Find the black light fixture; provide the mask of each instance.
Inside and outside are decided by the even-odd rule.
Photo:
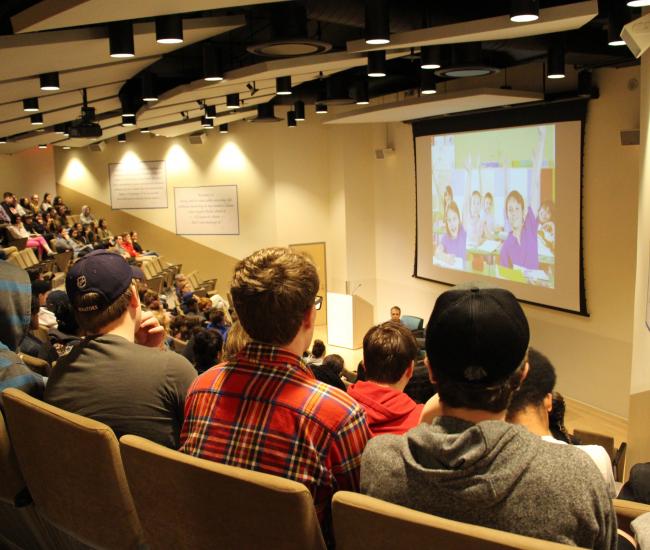
[[[110,23],[108,27],[109,39],[109,46],[110,56],[114,58],[127,58],[135,56],[133,25],[131,21],[118,21]]]
[[[365,43],[372,45],[383,45],[390,43],[390,21],[389,4],[388,0],[365,0]]]
[[[328,112],[328,107],[326,104],[322,103],[317,103],[315,106],[315,110],[316,114],[327,114]]]
[[[229,132],[229,128],[228,123],[223,123],[219,125],[219,133],[224,134],[230,133]]]
[[[177,44],[183,42],[183,32],[182,17],[177,14],[172,14],[155,18],[156,38],[157,43],[164,44]]]
[[[436,76],[434,72],[429,70],[420,70],[421,83],[420,90],[422,95],[430,95],[436,93]]]
[[[43,125],[43,115],[40,113],[32,115],[31,114],[30,119],[31,125],[38,126]]]
[[[629,18],[625,12],[626,8],[618,2],[610,2],[610,9],[608,19],[608,45],[613,47],[626,45],[625,41],[621,38],[621,34],[623,27]]]
[[[275,116],[274,109],[274,105],[271,101],[266,103],[258,104],[257,107],[257,117],[251,120],[251,122],[258,123],[265,123],[281,121],[282,119]]]
[[[549,48],[547,58],[547,78],[552,79],[560,79],[565,78],[565,54],[563,45],[557,42]]]
[[[213,119],[209,118],[208,118],[204,116],[204,117],[201,118],[201,125],[202,127],[207,129],[211,129],[214,127],[214,123]]]
[[[203,56],[203,78],[207,81],[220,81],[224,78],[220,52],[214,44],[204,44],[202,56]]]
[[[295,111],[291,110],[287,112],[287,126],[291,128],[293,128],[297,126],[296,115]]]
[[[7,137],[0,137],[0,144],[6,144],[8,140]]]
[[[66,133],[65,128],[65,124],[55,124],[54,126],[54,130],[56,134],[63,135]]]
[[[303,101],[299,100],[295,102],[294,103],[295,120],[297,121],[304,121],[305,119],[305,105]]]
[[[382,50],[380,51],[374,51],[368,52],[367,57],[368,61],[367,72],[368,76],[373,78],[384,77],[386,76],[385,68],[386,56],[386,52]]]
[[[226,95],[226,105],[227,109],[239,109],[240,107],[239,93],[231,93]]]
[[[127,141],[126,134],[122,133],[117,136],[117,139],[118,143],[126,143]]]
[[[140,133],[144,133],[143,134],[147,133],[151,133],[150,129],[147,127],[145,127],[140,129]]]
[[[282,77],[276,77],[276,95],[292,95],[291,84],[291,76],[284,76]]]
[[[39,105],[38,98],[34,97],[32,98],[27,98],[23,100],[23,110],[26,112],[38,112],[39,110]]]
[[[627,5],[627,6],[632,7],[641,7],[650,6],[650,0],[628,0]]]
[[[122,111],[122,116],[131,116],[135,117],[136,111],[135,104],[134,106],[134,101],[132,101],[130,97],[125,96],[121,96],[120,99]]]
[[[57,91],[60,89],[59,78],[59,72],[51,72],[39,75],[40,85],[40,89],[43,91]]]
[[[205,118],[213,119],[216,118],[217,114],[217,110],[215,105],[205,105],[205,109],[204,110],[205,114]]]
[[[577,92],[580,97],[592,97],[593,87],[592,76],[592,72],[589,70],[581,70],[578,74],[578,87]]]
[[[421,69],[429,70],[433,70],[441,68],[441,50],[440,46],[423,46],[421,49]]]
[[[159,100],[158,96],[155,90],[156,86],[154,75],[151,73],[147,72],[142,75],[142,100],[145,102],[155,102]]]
[[[517,23],[525,23],[535,21],[539,19],[539,4],[538,0],[510,0],[510,21]]]
[[[39,144],[38,147],[38,149],[47,149],[47,145],[45,144]]]
[[[136,122],[136,118],[134,114],[123,114],[122,117],[122,126],[127,127],[134,126]]]
[[[355,85],[354,90],[355,103],[358,105],[365,105],[369,104],[369,100],[368,83],[366,79],[362,80]]]

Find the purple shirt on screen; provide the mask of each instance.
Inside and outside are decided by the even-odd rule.
[[[448,233],[444,233],[441,239],[441,242],[445,253],[459,257],[464,260],[466,255],[466,246],[467,234],[463,226],[461,226],[457,235],[456,238],[451,237]]]
[[[527,211],[521,235],[520,241],[517,240],[512,231],[511,231],[501,247],[499,263],[502,266],[510,268],[514,265],[520,266],[529,269],[539,269],[537,242],[537,228],[538,222],[530,206]]]

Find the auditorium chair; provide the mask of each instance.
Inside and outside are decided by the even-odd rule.
[[[623,530],[629,533],[633,533],[630,527],[630,523],[637,517],[643,514],[650,512],[650,505],[622,499],[612,499],[612,501],[617,518],[617,522],[618,528]]]
[[[423,327],[424,321],[422,318],[414,316],[409,315],[405,315],[401,317],[401,319],[403,325],[413,332],[416,337],[424,337],[424,331]]]
[[[447,550],[489,550],[512,549],[542,550],[565,549],[575,547],[451,520],[413,510],[368,496],[346,491],[340,491],[334,494],[332,506],[334,530],[337,550],[358,550],[362,548],[371,548],[375,550],[393,550],[397,548],[443,548]]]
[[[11,444],[2,413],[0,411],[0,548],[10,548],[15,547],[29,549],[33,548],[38,549],[46,547],[39,529],[39,522],[32,501],[21,473]]]
[[[38,513],[56,528],[85,545],[107,549],[137,549],[144,544],[143,534],[122,466],[118,442],[113,432],[107,425],[63,410],[40,401],[17,389],[9,388],[2,394],[9,431],[19,465]],[[58,542],[54,547],[65,547]]]
[[[573,435],[578,439],[580,444],[591,445],[598,445],[603,447],[607,452],[610,457],[615,481],[619,482],[623,480],[624,474],[626,450],[627,446],[626,442],[622,442],[620,446],[616,449],[614,437],[607,435],[578,429],[574,429]]]
[[[297,482],[270,475],[221,464],[187,455],[133,435],[125,435],[119,440],[127,477],[150,549],[176,548],[193,549],[217,548],[225,550],[252,549],[297,550],[317,550],[325,548],[311,495],[305,486]]]

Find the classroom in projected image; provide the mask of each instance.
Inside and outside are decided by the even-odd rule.
[[[555,288],[555,252],[558,238],[554,214],[557,208],[556,183],[555,124],[538,125],[430,136],[431,186],[432,264],[438,267],[551,289]]]

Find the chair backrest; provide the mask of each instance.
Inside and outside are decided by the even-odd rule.
[[[591,445],[599,445],[604,447],[610,457],[610,460],[614,460],[616,453],[614,437],[607,435],[578,429],[574,429],[573,435],[579,439],[580,444]]]
[[[163,291],[164,281],[163,277],[159,276],[154,277],[150,278],[146,281],[147,283],[147,287],[155,293],[159,294]]]
[[[423,319],[415,316],[405,315],[400,318],[402,322],[410,331],[422,330],[424,321]]]
[[[27,267],[31,267],[39,264],[39,261],[32,248],[26,248],[20,252],[25,260]]]
[[[12,446],[6,426],[3,414],[0,411],[0,501],[15,506],[17,498],[26,486],[25,482],[19,468]]]
[[[531,550],[576,548],[568,545],[556,543],[451,520],[413,510],[364,495],[339,490],[334,496],[332,505],[335,537],[337,550],[357,550],[361,548],[371,548],[375,550],[387,550],[397,548],[443,548],[447,550],[478,550],[525,549]]]
[[[68,250],[63,252],[57,253],[54,258],[54,261],[59,271],[67,273],[70,261],[72,260],[73,254],[73,250]],[[57,246],[51,245],[52,249],[55,250]]]
[[[11,246],[15,246],[19,251],[25,249],[27,245],[28,240],[27,236],[23,238],[15,239],[11,239],[9,243]]]
[[[196,458],[167,448],[134,435],[125,435],[119,440],[127,476],[148,543],[152,549],[167,548],[201,549],[206,548],[267,548],[276,550],[325,549],[311,495],[305,486],[295,481]]]
[[[613,506],[617,517],[617,524],[618,528],[631,534],[630,524],[635,518],[643,514],[650,512],[650,505],[622,499],[612,499]]]
[[[141,268],[144,274],[146,280],[152,279],[152,278],[156,276],[156,272],[155,271],[154,266],[152,266],[150,262],[143,262],[141,266]]]
[[[19,465],[35,504],[40,513],[55,526],[84,543],[94,547],[111,549],[136,548],[143,543],[142,531],[124,473],[117,439],[111,429],[104,424],[63,410],[40,401],[19,390],[11,388],[2,392],[8,427]]]

